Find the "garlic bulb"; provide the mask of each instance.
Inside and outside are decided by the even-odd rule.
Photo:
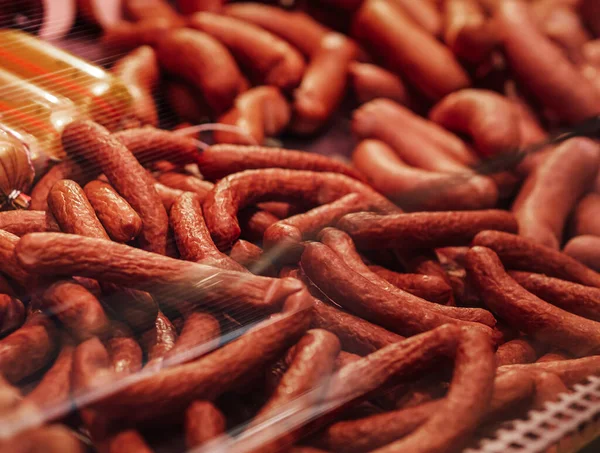
[[[26,209],[29,207],[29,197],[25,194],[30,188],[34,178],[35,172],[32,163],[28,146],[26,145],[16,137],[7,131],[0,130],[0,207],[3,209],[9,208]]]

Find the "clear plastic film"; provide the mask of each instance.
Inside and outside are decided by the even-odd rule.
[[[125,432],[160,451],[227,452],[274,451],[309,445],[327,450],[322,430],[333,424],[391,411],[402,395],[419,392],[395,387],[399,382],[410,385],[429,378],[441,385],[433,402],[441,412],[447,399],[458,400],[448,386],[466,390],[451,374],[464,372],[472,363],[461,355],[463,338],[458,329],[429,329],[420,336],[409,325],[395,326],[397,313],[377,317],[348,301],[339,285],[332,291],[340,274],[317,276],[310,264],[326,265],[327,258],[303,262],[296,249],[328,241],[317,232],[325,225],[309,226],[302,241],[269,245],[248,236],[246,220],[257,212],[274,222],[333,203],[341,213],[360,198],[340,187],[351,184],[340,176],[334,185],[306,170],[293,184],[279,181],[237,213],[244,247],[211,246],[212,259],[198,265],[183,253],[193,253],[171,235],[166,239],[167,257],[138,249],[147,247],[138,232],[121,244],[104,242],[99,236],[77,239],[83,232],[62,236],[57,230],[67,231],[60,213],[59,195],[75,196],[78,184],[90,202],[101,223],[100,235],[109,222],[101,217],[88,183],[98,184],[96,196],[114,185],[118,196],[131,193],[118,186],[107,155],[93,158],[98,140],[90,136],[71,136],[72,157],[56,164],[62,180],[74,180],[77,185],[52,186],[56,193],[49,206],[37,207],[57,214],[39,229],[55,236],[30,235],[17,246],[18,263],[26,263],[29,274],[7,273],[28,308],[15,332],[38,322],[36,309],[41,307],[56,322],[47,331],[52,343],[51,351],[35,351],[49,357],[38,370],[11,378],[24,400],[12,410],[0,410],[0,439],[29,435],[41,426],[62,423],[91,450],[110,451],[109,443]],[[577,428],[598,417],[598,380],[592,377],[541,410],[529,412],[527,420],[506,421],[491,439],[470,438],[468,453],[529,452],[545,451]],[[163,146],[142,146],[156,129],[135,129],[128,148],[155,179],[150,179],[161,195],[172,228],[174,214],[192,189],[210,191],[229,169],[205,166],[215,174],[201,180],[202,165],[188,155],[201,156],[200,150],[211,150],[209,145],[196,139],[197,134],[220,130],[246,135],[237,125],[206,124],[183,127],[172,134],[184,140],[193,153],[166,156]],[[44,57],[38,62],[51,74],[68,74],[69,84],[97,84],[93,94],[117,100],[110,113],[99,113],[50,76],[44,88],[73,99],[78,108],[114,130],[129,111],[121,83],[83,66],[64,72]],[[359,315],[339,322],[365,322],[378,340],[348,355],[348,338],[339,347],[315,320],[311,304],[349,316],[353,308]],[[52,303],[66,296],[61,289],[77,288],[78,294],[97,298],[108,319],[108,326],[69,324],[69,306]],[[317,360],[311,357],[311,343],[329,354],[307,389],[294,388],[289,399],[282,397],[287,381],[282,376],[315,369]],[[410,261],[399,252],[363,243],[376,250],[357,259],[375,273],[374,263],[389,264]],[[227,420],[222,427],[217,420],[210,439],[198,445],[185,437],[195,431],[185,423],[213,421],[215,407]],[[237,164],[252,174],[239,185],[256,190],[268,172],[252,168],[252,155],[241,156]],[[50,381],[71,357],[70,394],[65,395]],[[162,125],[175,126],[179,119],[161,97],[155,101]],[[19,32],[11,32],[4,51],[13,56],[23,41]],[[329,142],[341,146],[308,145],[301,148],[325,150],[324,155],[352,145],[339,139]],[[363,194],[377,199],[362,210],[384,211],[390,207],[366,189]],[[363,276],[354,267],[346,286],[354,288],[352,280],[378,282],[373,275]],[[55,96],[58,108],[44,106],[68,116],[72,106]],[[345,137],[345,118],[337,119],[333,135]],[[456,278],[461,266],[445,261],[443,269]],[[492,324],[482,312],[472,312],[483,326]],[[438,306],[448,302],[448,292],[434,295]],[[311,177],[317,189],[305,196],[304,191]],[[327,166],[346,169],[338,159],[329,159]],[[8,121],[17,135],[23,123]],[[208,226],[208,241],[217,229],[214,222]],[[274,395],[281,397],[273,408],[268,408]],[[444,307],[438,311],[450,314],[455,307]],[[368,371],[381,368],[376,380]],[[106,66],[115,56],[95,63]],[[390,283],[381,294],[395,292]],[[427,240],[412,232],[414,242]],[[0,344],[12,334],[1,332]],[[38,52],[38,44],[23,48]],[[43,143],[43,149],[50,150],[56,145]],[[139,178],[139,187],[148,185],[144,178]],[[349,251],[343,264],[350,267]],[[21,136],[40,134],[24,130]],[[75,39],[86,32],[74,30]],[[37,278],[52,280],[38,285]],[[143,205],[133,209],[143,215]],[[284,274],[302,280],[284,279]],[[17,237],[6,241],[17,245]],[[25,50],[22,58],[32,59]],[[438,258],[424,257],[439,264]]]

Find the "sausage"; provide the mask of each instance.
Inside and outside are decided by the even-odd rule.
[[[199,262],[217,267],[231,270],[244,272],[245,268],[217,249],[207,228],[200,203],[197,196],[191,193],[183,193],[176,201],[171,210],[171,223],[174,233],[177,246],[182,258],[189,261]]]
[[[443,35],[444,41],[457,57],[474,64],[479,63],[487,59],[500,42],[495,22],[487,19],[483,6],[476,0],[445,0],[443,4],[444,24],[444,30]]]
[[[193,124],[199,124],[205,121],[210,117],[212,113],[201,93],[196,89],[181,81],[172,79],[167,81],[165,91],[169,106],[181,121]]]
[[[0,336],[4,336],[20,327],[25,320],[26,314],[24,305],[20,300],[6,294],[0,294]]]
[[[592,186],[600,165],[600,147],[588,139],[574,139],[566,142],[555,149],[533,174],[528,177],[523,186],[512,207],[512,211],[519,222],[519,231],[521,235],[558,250],[563,236],[563,229],[569,214],[579,198]]]
[[[122,376],[137,372],[142,368],[142,349],[136,340],[132,335],[131,331],[125,326],[117,323],[113,323],[109,338],[105,340],[105,346],[109,356],[110,365],[116,374]]]
[[[400,409],[355,420],[341,421],[335,423],[328,427],[325,432],[317,438],[316,444],[329,450],[345,453],[356,453],[382,447],[411,433],[430,418],[443,407],[444,400],[439,400],[404,409]],[[534,389],[530,374],[524,371],[513,371],[496,377],[491,401],[485,415],[484,422],[504,417],[506,412],[524,401],[529,399]]]
[[[600,194],[590,193],[581,199],[578,203],[572,215],[572,231],[575,236],[584,235],[589,235],[600,236]]]
[[[276,250],[278,254],[285,255],[285,260],[290,259],[295,262],[301,254],[303,249],[302,242],[313,238],[324,228],[336,223],[340,218],[349,213],[361,211],[368,211],[371,207],[368,201],[363,199],[359,194],[351,193],[331,202],[308,211],[279,221],[269,227],[265,232],[263,239],[264,246],[268,250]]]
[[[478,322],[493,327],[497,322],[490,313],[484,310],[476,309],[449,307],[430,303],[417,297],[412,297],[409,293],[394,286],[372,271],[365,265],[357,251],[350,236],[343,232],[332,228],[326,228],[320,233],[319,238],[321,242],[334,251],[343,262],[347,266],[355,272],[363,277],[373,284],[388,292],[399,300],[403,300],[405,305],[411,304],[413,306],[434,312],[441,315],[460,320],[474,322]]]
[[[451,94],[443,98],[429,113],[429,119],[451,131],[467,134],[471,137],[478,154],[485,158],[499,154],[513,151],[519,147],[521,140],[519,122],[514,106],[507,98],[488,90],[464,89]]]
[[[149,447],[138,431],[134,430],[125,430],[109,438],[104,444],[104,450],[108,453],[126,453],[130,452],[141,453],[152,453],[153,450]]]
[[[14,332],[0,340],[0,373],[9,383],[16,383],[43,368],[53,357],[56,345],[55,338],[55,327],[51,320],[39,312],[33,312],[22,326]]]
[[[177,0],[176,4],[180,12],[185,15],[189,15],[195,13],[199,11],[205,11],[218,12],[222,7],[225,2],[222,0]]]
[[[251,23],[239,19],[206,12],[200,12],[191,16],[188,21],[189,26],[208,34],[225,45],[240,64],[250,74],[250,78],[257,84],[271,85],[279,88],[283,91],[292,89],[299,84],[305,69],[304,59],[298,51],[285,41],[268,31]]]
[[[506,273],[498,256],[491,250],[484,247],[476,246],[468,251],[466,264],[469,277],[482,298],[492,311],[518,329],[533,338],[549,345],[561,348],[578,356],[592,354],[600,348],[600,331],[598,323],[580,317],[548,304],[527,291],[519,285]]]
[[[60,280],[50,285],[43,293],[41,297],[43,308],[57,317],[69,332],[80,341],[103,334],[108,330],[109,320],[97,298],[83,286],[73,280]]]
[[[465,324],[465,321],[460,321],[430,309],[426,302],[407,293],[397,294],[392,294],[384,288],[370,281],[354,271],[332,250],[324,244],[312,243],[306,245],[301,261],[303,270],[312,283],[325,294],[343,307],[351,310],[355,314],[401,335],[412,335],[448,323]],[[432,308],[441,306],[432,304]]]
[[[45,231],[56,232],[60,230],[52,216],[43,211],[26,211],[17,210],[13,211],[6,211],[0,212],[0,229],[19,237],[32,232],[47,232]]]
[[[303,407],[308,408],[321,401],[322,396],[321,392],[311,392],[311,390],[316,389],[332,374],[335,360],[340,350],[340,343],[336,336],[324,330],[310,330],[303,336],[295,347],[291,362],[278,385],[265,404],[259,411],[250,424],[249,429],[259,426],[263,423],[268,423],[270,419],[286,411],[286,406],[293,402]],[[276,423],[274,426],[263,429],[261,435],[270,440],[265,444],[261,445],[260,451],[277,451],[277,447],[292,444],[299,439],[301,433],[286,430],[282,432]]]
[[[587,24],[596,36],[596,37],[600,37],[600,19],[598,19],[600,16],[600,6],[593,0],[582,0],[580,7],[580,13],[581,17],[585,20]]]
[[[454,182],[446,175],[442,173],[415,168],[405,163],[399,158],[391,147],[379,140],[362,140],[355,149],[352,158],[355,167],[364,174],[371,185],[407,211],[433,211],[482,209],[495,207],[498,197],[498,189],[491,178],[480,176],[473,176],[464,180]]]
[[[406,86],[400,77],[378,66],[369,63],[351,62],[348,69],[350,80],[350,84],[353,88],[355,96],[359,103],[362,104],[378,98],[386,98],[398,103],[407,105],[409,102],[409,95]]]
[[[142,229],[142,222],[140,217],[126,201],[109,184],[96,180],[85,185],[84,190],[86,196],[89,201],[102,225],[111,239],[118,242],[128,242],[136,238]]]
[[[395,4],[399,5],[406,14],[417,24],[432,35],[436,36],[440,35],[442,28],[442,18],[436,6],[427,1],[420,2],[416,2],[409,0],[395,0]]]
[[[168,18],[157,16],[138,21],[134,23],[126,21],[121,21],[107,29],[105,31],[102,37],[102,41],[103,45],[115,51],[130,51],[145,45],[156,45],[162,34],[170,30],[175,26]]]
[[[362,181],[362,176],[357,171],[346,164],[326,156],[287,149],[256,146],[222,145],[214,145],[201,152],[198,161],[198,165],[203,176],[210,180],[217,180],[234,173],[252,169],[275,168],[285,168],[289,169],[339,173]]]
[[[160,65],[165,70],[184,79],[201,92],[209,107],[216,113],[220,113],[231,107],[236,96],[240,93],[244,83],[243,78],[235,61],[225,46],[209,35],[196,30],[186,29],[168,30],[164,33],[155,48]]]
[[[376,450],[382,453],[398,451],[418,451],[443,452],[452,449],[460,449],[467,441],[485,415],[493,393],[495,368],[491,339],[488,334],[476,330],[466,329],[461,332],[460,345],[457,349],[455,355],[455,368],[450,388],[448,392],[444,406],[433,414],[420,428],[402,439]],[[433,437],[430,433],[437,433]]]
[[[87,448],[78,437],[73,434],[71,430],[61,425],[50,425],[25,431],[8,440],[0,441],[0,451],[14,453],[85,453]]]
[[[468,165],[476,163],[477,158],[458,137],[432,122],[419,117],[404,107],[391,101],[383,99],[377,99],[366,104],[354,111],[352,121],[352,130],[355,136],[361,139],[366,139],[370,138],[380,140],[391,146],[400,157],[409,164],[423,169],[444,172],[458,172],[465,171]],[[407,125],[402,130],[398,129],[397,124]]]
[[[287,101],[276,87],[268,86],[259,86],[251,89],[241,94],[235,99],[234,106],[219,118],[218,123],[237,127],[237,132],[216,128],[213,134],[216,143],[228,143],[244,145],[258,144],[262,145],[267,137],[276,136],[284,130],[290,121],[291,117],[291,109]]]
[[[65,233],[108,239],[109,237],[96,215],[92,206],[86,196],[83,190],[75,181],[69,180],[61,180],[56,183],[50,191],[48,199],[49,208],[60,227]]]
[[[311,17],[302,12],[290,12],[274,6],[255,3],[246,3],[245,2],[228,5],[224,8],[224,13],[229,16],[257,25],[289,42],[293,46],[299,50],[306,56],[311,57],[318,51],[322,39],[329,30]]]
[[[220,326],[218,320],[210,314],[193,311],[185,315],[185,320],[181,332],[177,338],[174,346],[166,355],[163,361],[164,367],[174,364],[186,363],[203,355],[210,352],[218,346],[220,337]]]
[[[296,291],[301,284],[293,279],[274,279],[231,271],[222,270],[216,271],[214,267],[173,259],[130,247],[126,245],[80,236],[56,233],[32,233],[21,239],[15,252],[18,262],[25,267],[41,275],[61,276],[66,275],[79,275],[142,290],[148,290],[165,298],[179,291],[191,302],[200,300],[204,303],[219,304],[228,303],[233,298],[238,300],[239,306],[248,306],[254,309],[269,309],[274,310],[280,305],[281,299],[288,291]],[[220,285],[211,285],[209,289],[203,285],[197,285],[202,281],[211,282],[218,275]],[[103,250],[102,254],[98,255],[98,250]]]
[[[595,90],[589,81],[585,79],[552,42],[536,29],[527,4],[516,0],[511,0],[499,3],[495,16],[498,21],[504,53],[512,70],[528,91],[532,93],[543,105],[549,109],[564,122],[573,123],[580,121],[600,112],[600,93]]]
[[[192,399],[214,398],[246,380],[248,376],[272,361],[300,338],[309,326],[311,314],[311,298],[304,288],[288,297],[283,313],[273,317],[263,325],[256,326],[241,337],[209,355],[190,363],[173,367],[142,379],[110,395],[94,404],[100,411],[110,411],[116,417],[122,416],[131,421],[148,419],[158,415],[163,416],[184,408]]]
[[[191,138],[172,131],[162,130],[149,126],[144,127],[128,129],[114,133],[113,137],[127,147],[140,163],[144,166],[148,166],[160,160],[167,160],[177,167],[196,162],[199,151],[196,141]]]
[[[271,264],[271,258],[269,255],[265,255],[262,248],[250,242],[240,239],[232,246],[229,257],[247,269],[254,274],[259,275],[267,275],[271,276],[276,274]]]
[[[396,287],[423,299],[446,306],[452,298],[452,288],[442,278],[434,276],[408,273],[400,273],[375,265],[369,265],[368,269]]]
[[[532,364],[510,365],[498,368],[497,373],[500,374],[507,371],[520,370],[524,370],[530,372],[548,372],[557,375],[563,382],[566,386],[570,388],[577,384],[582,382],[590,376],[597,376],[600,371],[600,356],[591,356],[586,358],[537,363]]]
[[[166,0],[125,0],[123,3],[124,12],[126,16],[136,22],[157,17],[167,18],[173,25],[181,25],[182,19],[174,8]]]
[[[438,99],[454,91],[467,87],[470,83],[468,76],[455,59],[450,50],[438,42],[431,35],[414,23],[406,13],[396,4],[382,0],[366,0],[354,17],[352,25],[353,35],[366,44],[384,61],[386,67],[393,72],[403,75],[429,98],[433,100]]]
[[[338,227],[350,235],[359,249],[365,249],[376,250],[384,248],[395,248],[411,250],[433,248],[447,246],[459,246],[468,245],[473,238],[480,232],[484,230],[495,230],[516,233],[517,229],[516,220],[512,214],[499,210],[483,210],[481,211],[461,211],[406,213],[383,215],[368,213],[360,213],[348,214],[338,221]]]
[[[163,360],[167,353],[173,349],[175,345],[177,337],[177,333],[169,318],[159,311],[154,324],[153,328],[143,334],[140,339],[148,360],[146,367],[154,369],[154,367],[160,368]]]
[[[507,233],[494,231],[486,231],[478,234],[471,244],[488,248],[497,253],[503,263],[508,269],[535,272],[589,286],[600,287],[600,274],[594,271],[565,253],[561,253],[551,248],[540,245],[529,239]]]
[[[114,138],[102,127],[94,123],[79,120],[68,125],[63,132],[63,143],[68,154],[78,156],[93,162],[108,178],[111,184],[139,215],[143,223],[143,228],[140,234],[140,240],[143,247],[157,253],[166,253],[168,226],[168,219],[167,214],[154,188],[153,180],[127,148]]]
[[[536,361],[537,353],[535,349],[530,342],[523,338],[519,338],[507,342],[499,346],[496,352],[496,367],[507,365],[522,363],[531,363]]]
[[[291,127],[295,132],[303,134],[312,134],[322,127],[330,118],[342,100],[347,84],[349,64],[358,56],[358,49],[355,44],[343,35],[331,32],[325,35],[322,39],[318,50],[313,54],[299,87],[294,92],[294,99],[292,104],[293,112],[293,119]]]
[[[158,83],[160,75],[159,71],[158,62],[154,50],[149,46],[142,46],[118,60],[113,67],[111,72],[121,79],[120,80],[126,84],[133,97],[133,115],[143,124],[149,124],[156,127],[158,124],[158,116],[157,109],[152,96],[152,93]]]
[[[356,193],[361,195],[373,206],[379,210],[388,212],[398,210],[393,204],[369,187],[344,175],[324,172],[323,173],[282,169],[264,169],[260,170],[249,170],[231,175],[220,180],[204,201],[203,207],[206,223],[215,243],[220,250],[228,250],[239,237],[241,230],[236,217],[239,209],[266,199],[291,199],[318,205],[336,200],[349,193]]]
[[[53,364],[44,375],[40,381],[35,387],[23,400],[24,405],[31,403],[43,414],[46,422],[58,418],[68,411],[72,409],[70,400],[71,392],[70,374],[71,374],[74,346],[68,341],[63,340],[63,344],[59,354]]]
[[[14,253],[15,247],[19,241],[19,237],[0,229],[0,272],[9,277],[24,288],[36,281],[33,276],[27,272],[20,266],[15,258]]]
[[[254,243],[261,242],[265,232],[268,228],[279,220],[279,218],[268,212],[262,210],[258,210],[254,208],[244,208],[237,214],[241,229],[241,234],[240,238]]]
[[[187,409],[185,415],[185,431],[186,445],[188,449],[192,449],[201,445],[225,432],[226,426],[226,419],[219,409],[212,403],[208,401],[199,400],[191,403]]]
[[[598,321],[600,321],[600,289],[586,286],[538,274],[524,272],[512,271],[509,274],[513,279],[527,290],[547,302],[577,315]]]
[[[563,250],[565,254],[577,260],[595,271],[600,272],[600,256],[598,246],[600,243],[600,237],[589,235],[583,235],[572,238],[565,246]]]
[[[166,186],[186,192],[190,192],[194,193],[198,196],[200,201],[203,201],[207,193],[215,186],[211,183],[203,180],[193,175],[189,175],[175,172],[166,172],[160,174],[157,178],[158,182]]]

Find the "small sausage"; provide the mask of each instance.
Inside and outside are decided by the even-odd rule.
[[[524,363],[531,363],[536,361],[537,355],[535,348],[531,344],[530,342],[523,338],[513,340],[509,341],[499,346],[496,352],[496,365],[497,367],[505,365]]]
[[[193,175],[189,175],[175,172],[166,172],[160,174],[157,178],[158,182],[166,186],[186,192],[190,192],[194,193],[198,196],[200,201],[203,201],[207,193],[215,186],[211,183],[201,179]]]
[[[322,39],[329,30],[311,17],[302,12],[292,12],[273,6],[256,3],[242,3],[230,4],[224,8],[225,14],[259,26],[284,39],[293,46],[298,49],[306,56],[311,57],[318,51]]]
[[[430,98],[434,100],[469,85],[469,77],[456,60],[448,48],[436,41],[434,37],[414,23],[399,5],[382,0],[366,0],[354,17],[352,26],[353,34],[373,49],[376,55],[382,57],[386,67],[395,73],[402,74]]]
[[[165,18],[169,20],[169,22],[175,25],[182,25],[182,19],[174,8],[166,0],[125,0],[123,3],[124,12],[126,16],[136,22],[157,17]]]
[[[168,72],[181,77],[191,84],[200,91],[211,109],[217,113],[223,112],[233,104],[235,98],[241,91],[243,83],[243,78],[235,61],[225,46],[211,36],[196,30],[184,29],[166,31],[160,39],[156,48],[157,55],[160,65]]]
[[[499,24],[504,53],[512,70],[524,85],[543,105],[549,109],[564,122],[573,123],[580,121],[600,112],[600,92],[596,91],[589,81],[584,78],[555,45],[538,30],[531,16],[528,4],[515,0],[500,2],[495,17]]]
[[[495,206],[498,198],[498,189],[492,179],[482,176],[473,176],[461,181],[454,181],[451,176],[438,172],[419,169],[407,164],[396,154],[392,148],[382,141],[368,139],[360,142],[355,149],[352,158],[355,167],[364,174],[370,184],[397,204],[405,211],[424,211],[467,210],[491,208]]]
[[[479,63],[486,59],[499,44],[499,38],[495,22],[487,19],[483,8],[477,0],[445,0],[443,5],[444,13],[444,41],[456,56],[471,63]]]
[[[591,376],[597,376],[600,371],[600,356],[591,356],[578,359],[574,359],[530,364],[510,365],[498,368],[497,373],[500,374],[510,370],[522,370],[532,372],[545,372],[552,373],[558,376],[568,388],[582,382]]]
[[[358,55],[358,50],[355,44],[343,35],[338,33],[328,33],[322,38],[318,52],[314,53],[303,77],[300,85],[294,92],[292,129],[296,132],[303,134],[312,134],[324,125],[330,118],[342,99],[346,88],[348,76],[348,68],[350,64]]]
[[[197,196],[191,193],[183,193],[176,201],[171,210],[171,222],[174,233],[177,246],[182,258],[189,261],[199,262],[217,267],[238,271],[245,271],[245,268],[223,253],[219,251],[212,239],[209,231],[206,225],[202,209]]]
[[[214,404],[208,401],[199,400],[191,403],[186,411],[185,418],[185,431],[186,445],[188,449],[193,449],[214,438],[225,432],[226,426],[226,421],[225,417]]]
[[[600,237],[588,235],[573,237],[565,246],[563,250],[565,254],[577,260],[590,268],[600,272],[600,248],[598,248],[600,244]]]
[[[18,263],[15,258],[14,253],[15,247],[19,241],[19,237],[0,229],[0,272],[9,277],[22,287],[25,288],[32,284],[35,280],[33,276],[24,270]]]
[[[572,231],[575,236],[586,235],[600,236],[600,194],[594,193],[590,193],[580,200],[572,216]]]
[[[185,319],[182,330],[176,340],[175,345],[166,355],[163,362],[165,367],[171,365],[185,363],[195,359],[205,354],[210,352],[219,345],[220,337],[220,325],[217,319],[213,316],[207,313],[193,311],[185,315]]]
[[[250,78],[257,84],[272,85],[285,91],[292,89],[299,84],[305,69],[304,59],[299,52],[285,41],[270,32],[251,23],[231,17],[205,12],[200,12],[191,16],[188,21],[189,26],[208,34],[223,43],[240,63],[250,74]]]
[[[39,312],[35,312],[28,317],[24,325],[0,341],[0,374],[11,383],[16,383],[40,370],[52,359],[55,349],[55,326],[51,320]]]
[[[260,243],[266,230],[280,219],[269,212],[252,208],[246,208],[239,211],[238,218],[241,229],[240,239],[241,238],[254,243]]]
[[[158,125],[158,116],[157,109],[152,94],[158,83],[160,75],[157,58],[153,49],[149,46],[142,46],[118,60],[113,67],[111,72],[121,79],[127,86],[133,98],[133,112],[136,118],[140,120],[143,124]]]
[[[521,142],[520,129],[517,113],[512,103],[506,98],[492,91],[475,89],[464,89],[448,95],[435,105],[429,113],[429,118],[436,123],[454,132],[465,133],[470,136],[479,155],[484,158],[499,154],[513,151],[518,148]]]
[[[408,292],[400,289],[391,284],[368,268],[364,263],[358,253],[350,236],[343,232],[332,228],[326,228],[320,233],[319,238],[321,242],[333,250],[349,268],[374,284],[398,298],[398,300],[403,300],[405,304],[431,311],[448,317],[465,321],[478,322],[493,327],[496,323],[494,317],[486,310],[457,307],[449,307],[430,303],[417,297],[411,297]]]
[[[184,82],[177,80],[170,80],[166,82],[165,95],[168,101],[169,106],[181,121],[193,124],[199,124],[209,119],[212,114],[211,110],[208,106],[202,94],[196,89]]]
[[[146,367],[151,367],[158,366],[168,352],[174,348],[177,337],[175,328],[169,319],[163,313],[159,311],[153,328],[143,334],[140,339],[148,360]]]
[[[68,331],[76,338],[81,341],[103,334],[108,330],[109,320],[102,306],[96,297],[81,285],[73,280],[62,280],[54,283],[47,288],[41,296],[43,308],[57,317]]]
[[[557,147],[538,167],[526,180],[512,207],[512,211],[519,222],[519,233],[523,236],[555,249],[559,249],[563,236],[563,231],[567,218],[577,201],[593,184],[600,165],[600,147],[595,143],[586,139],[572,139]]]
[[[59,231],[59,228],[54,219],[49,213],[42,211],[34,211],[30,210],[26,211],[18,210],[6,211],[0,212],[0,229],[19,237],[31,232]]]
[[[365,104],[353,112],[352,131],[359,139],[366,139],[370,138],[380,140],[391,146],[401,159],[414,166],[428,170],[444,172],[459,172],[467,170],[468,166],[477,162],[477,156],[455,135],[432,122],[419,117],[408,109],[391,101],[383,99],[378,99]],[[404,124],[405,128],[399,129],[397,124]]]
[[[400,273],[392,271],[380,266],[373,265],[368,266],[370,270],[398,288],[426,300],[446,306],[452,297],[452,288],[442,278],[428,275],[404,273]]]
[[[115,51],[130,51],[145,45],[156,45],[162,34],[173,28],[174,24],[166,18],[158,16],[139,21],[135,23],[124,21],[118,23],[105,30],[102,40],[103,45]]]
[[[515,235],[496,231],[487,231],[479,233],[474,239],[472,245],[482,246],[493,250],[498,255],[505,266],[509,269],[539,273],[589,286],[600,287],[600,274],[587,267],[566,253],[562,253],[551,248],[540,245],[530,239]],[[600,250],[596,247],[590,250]],[[587,243],[584,247],[590,247]]]
[[[63,232],[71,234],[77,234],[92,237],[102,238],[108,240],[109,238],[104,228],[97,217],[92,206],[86,196],[83,190],[76,182],[69,180],[61,180],[56,183],[50,191],[48,199],[49,208],[60,227]]]
[[[469,277],[474,284],[480,295],[492,311],[518,329],[533,338],[549,345],[561,348],[578,356],[592,354],[600,349],[600,324],[572,314],[545,302],[527,291],[519,285],[506,273],[498,256],[491,250],[484,247],[477,246],[470,249],[467,255],[467,269]]]
[[[407,15],[417,24],[433,36],[437,36],[441,34],[442,30],[442,18],[436,6],[427,1],[415,2],[411,0],[395,0],[396,4],[400,6]]]
[[[63,143],[68,154],[78,156],[93,162],[108,178],[111,184],[139,215],[143,223],[143,227],[140,237],[142,246],[156,253],[166,253],[168,226],[168,216],[156,192],[153,179],[141,165],[130,151],[103,128],[95,123],[82,121],[69,124],[63,132]]]
[[[142,349],[134,337],[129,329],[125,326],[117,323],[113,323],[109,338],[105,340],[105,346],[109,356],[110,365],[115,373],[122,376],[137,372],[142,368]]]
[[[89,201],[104,228],[112,240],[119,242],[128,242],[136,238],[142,229],[142,222],[139,216],[133,209],[126,200],[121,197],[110,185],[101,181],[95,180],[85,185],[84,190]]]
[[[250,242],[240,239],[238,239],[232,248],[229,254],[230,258],[231,258],[254,274],[259,275],[273,275],[274,271],[272,267],[272,263],[270,257],[265,257],[262,249],[258,246]]]
[[[358,248],[376,250],[384,248],[417,249],[467,245],[480,232],[484,230],[495,230],[516,233],[518,227],[513,214],[499,210],[483,210],[479,211],[427,212],[382,215],[367,213],[346,214],[338,223],[338,227],[346,232],[352,237]]]
[[[408,104],[409,100],[409,95],[406,86],[400,77],[384,69],[373,64],[356,62],[352,62],[349,66],[350,83],[353,88],[356,97],[359,103],[362,104],[378,98],[385,98],[401,104]]]
[[[0,294],[0,338],[20,327],[25,320],[26,314],[24,305],[20,300],[5,294]]]
[[[355,169],[344,163],[326,156],[281,148],[274,148],[258,146],[214,145],[201,152],[198,161],[199,168],[204,177],[210,180],[217,180],[231,174],[251,169],[274,168],[282,168],[320,172],[327,172],[340,173],[362,181],[362,176]]]
[[[291,199],[318,205],[334,201],[349,193],[358,193],[379,211],[390,212],[397,211],[398,208],[374,190],[360,182],[340,174],[281,169],[262,169],[260,170],[249,170],[228,176],[217,183],[204,202],[203,209],[207,226],[215,243],[220,250],[228,250],[239,237],[242,232],[236,217],[239,210],[258,201],[269,199]]]
[[[257,144],[262,145],[266,137],[274,137],[284,130],[291,118],[291,109],[287,101],[276,87],[266,86],[259,86],[251,89],[239,95],[235,100],[233,107],[219,118],[218,123],[230,125],[237,127],[238,131],[220,130],[217,126],[213,134],[216,143],[227,143],[245,145]]]
[[[513,279],[527,290],[547,302],[573,313],[593,320],[600,321],[600,288],[595,288],[539,274],[515,271],[509,273]]]

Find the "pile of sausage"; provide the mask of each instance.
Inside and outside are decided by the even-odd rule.
[[[261,4],[222,4],[220,0],[179,1],[181,14],[162,1],[125,1],[131,20],[105,31],[106,44],[132,50],[113,67],[135,93],[137,117],[148,125],[112,133],[89,120],[68,124],[61,137],[67,158],[50,169],[31,190],[31,210],[0,212],[0,452],[96,452],[104,453],[168,451],[311,452],[458,452],[492,433],[499,425],[555,400],[600,370],[600,145],[589,139],[575,138],[527,157],[513,169],[486,175],[472,174],[473,165],[545,139],[553,126],[573,124],[600,112],[600,38],[598,2],[582,0],[407,0],[323,1],[319,8],[301,4],[295,12]],[[317,154],[264,146],[264,141],[285,131],[310,135],[328,126],[349,85],[358,104],[350,124],[357,143],[350,163]],[[214,133],[216,144],[200,150],[195,136],[156,128],[160,111],[152,95],[162,70],[168,101],[183,123],[210,118],[226,126]]]

